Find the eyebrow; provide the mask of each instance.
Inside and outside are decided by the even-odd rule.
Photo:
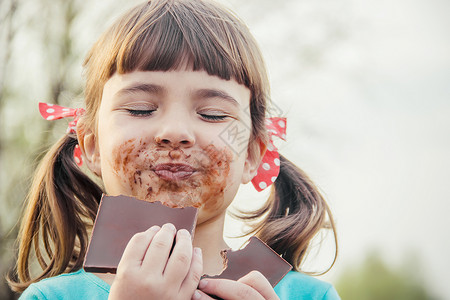
[[[161,94],[165,92],[165,88],[158,85],[145,83],[137,83],[123,88],[116,92],[115,96],[122,96],[142,92],[150,94]],[[239,102],[233,97],[224,91],[216,89],[199,89],[193,93],[196,98],[205,99],[212,98],[216,98],[224,100],[229,102],[235,106],[240,106]]]
[[[118,96],[123,96],[128,94],[132,94],[142,92],[150,94],[160,94],[164,92],[164,88],[160,86],[152,84],[142,83],[137,83],[126,87],[125,87],[116,92],[117,97]]]
[[[198,98],[203,99],[214,98],[218,98],[229,102],[234,105],[239,107],[240,105],[238,101],[233,97],[224,91],[215,89],[201,89],[196,91],[195,91],[194,95]]]

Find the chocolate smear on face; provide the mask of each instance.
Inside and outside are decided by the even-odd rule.
[[[149,202],[160,201],[169,207],[202,207],[207,210],[215,210],[222,204],[230,170],[230,164],[233,159],[233,155],[229,148],[218,148],[211,144],[201,149],[190,149],[172,148],[164,149],[153,146],[141,139],[130,139],[113,150],[114,159],[112,166],[118,176],[122,177],[125,184],[129,186],[129,195]],[[168,163],[177,164],[185,164],[193,167],[196,171],[187,178],[180,180],[167,180],[160,177],[154,172],[155,165]]]

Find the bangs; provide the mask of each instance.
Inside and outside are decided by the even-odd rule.
[[[253,48],[242,34],[236,29],[236,25],[245,27],[245,24],[236,24],[237,19],[231,20],[228,15],[217,9],[217,5],[209,7],[207,2],[197,1],[194,8],[192,3],[180,1],[175,3],[166,3],[157,5],[147,4],[147,9],[138,8],[139,15],[135,14],[136,21],[124,37],[123,42],[118,50],[113,71],[120,73],[128,73],[136,70],[145,71],[166,71],[179,69],[187,66],[195,70],[204,70],[210,75],[214,75],[226,80],[234,79],[239,83],[251,88],[255,83],[251,75],[256,75],[247,67],[253,64],[247,59],[252,56],[245,50]]]
[[[125,14],[105,32],[90,50],[84,62],[86,81],[85,95],[86,115],[90,127],[94,125],[101,101],[104,84],[116,73],[122,74],[137,71],[168,71],[186,68],[205,71],[210,75],[226,80],[233,80],[246,86],[251,91],[250,108],[252,123],[252,136],[258,136],[265,140],[266,136],[264,119],[270,91],[267,74],[262,56],[255,40],[245,24],[232,12],[212,1],[188,0],[152,0],[134,8]]]

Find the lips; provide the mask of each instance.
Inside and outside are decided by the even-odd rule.
[[[196,169],[188,165],[182,164],[166,163],[168,164],[160,164],[155,166],[154,171],[160,178],[171,181],[182,180],[186,179],[193,175],[196,171]]]

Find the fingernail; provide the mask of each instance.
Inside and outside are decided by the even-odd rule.
[[[156,225],[153,226],[148,229],[148,231],[152,231],[156,232],[160,230],[162,228]]]
[[[193,299],[200,299],[201,297],[201,295],[199,291],[197,290],[194,292]]]
[[[170,223],[167,223],[165,224],[161,227],[169,230],[173,232],[176,232],[176,229],[174,225]]]
[[[182,229],[178,231],[178,235],[183,236],[190,237],[190,233],[185,229]]]
[[[194,250],[194,254],[199,256],[200,258],[202,256],[202,252],[201,248],[195,247]]]
[[[200,281],[199,285],[199,289],[201,289],[205,288],[208,282],[208,281],[204,279]]]

